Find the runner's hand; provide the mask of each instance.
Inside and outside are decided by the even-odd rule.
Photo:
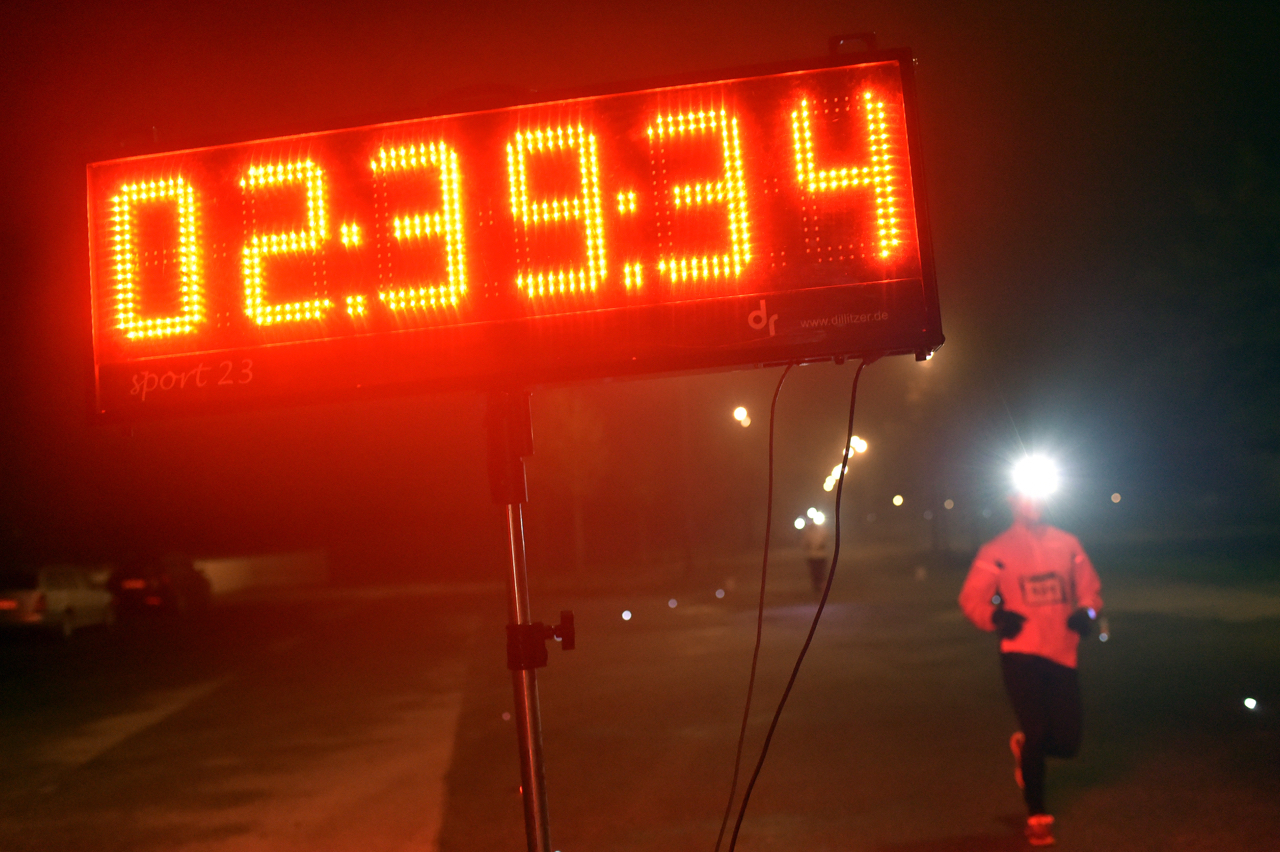
[[[1092,635],[1095,624],[1093,614],[1091,610],[1082,607],[1074,611],[1067,619],[1067,626],[1072,630],[1076,632],[1083,638],[1087,638]]]
[[[1026,617],[1000,607],[993,612],[991,620],[998,636],[1003,639],[1014,639],[1021,631]]]

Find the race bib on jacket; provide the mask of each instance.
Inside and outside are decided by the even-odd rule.
[[[1020,577],[1019,582],[1024,603],[1028,606],[1036,606],[1059,605],[1069,602],[1066,579],[1055,572],[1050,572],[1029,576]]]

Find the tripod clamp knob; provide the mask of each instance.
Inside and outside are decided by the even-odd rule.
[[[559,639],[563,650],[574,650],[576,646],[576,633],[573,613],[569,611],[561,611],[559,624],[549,626],[539,622],[528,624],[507,624],[507,667],[513,671],[534,669],[546,666],[548,661],[546,642],[551,639]]]

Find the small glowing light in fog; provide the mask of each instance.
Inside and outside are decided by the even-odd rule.
[[[819,511],[815,511],[813,515],[812,514],[812,519],[815,525],[820,526],[824,524],[825,520],[825,514]]]
[[[744,417],[740,422],[744,428],[749,426],[752,422],[750,417]]]
[[[850,445],[856,453],[866,453],[869,444],[866,441],[855,435],[852,437]]]
[[[748,413],[746,408],[742,406],[737,406],[733,412],[733,417],[738,421],[745,421],[748,417]]]
[[[825,481],[823,487],[824,491],[830,492],[834,489],[835,485],[835,481],[832,477],[828,477]]]
[[[933,520],[933,514],[931,510],[926,510],[923,514],[924,520]]]
[[[502,717],[503,721],[510,721],[511,717],[511,712],[503,712]]]
[[[797,530],[801,530],[805,527],[806,523],[805,519],[801,517],[797,517],[794,522],[794,525]]]
[[[892,500],[893,506],[902,506],[904,502],[904,499],[902,495],[895,495]]]
[[[668,600],[668,604],[669,608],[675,608],[677,605],[677,600],[674,598]]]
[[[1112,494],[1110,498],[1111,502],[1115,503],[1119,503],[1121,500],[1121,496],[1118,492]]]
[[[1106,632],[1101,632],[1099,635],[1099,640],[1104,642],[1108,641],[1110,635]]]
[[[715,593],[716,598],[720,599],[724,598],[725,594],[724,589],[717,589]]]
[[[622,613],[622,619],[625,621],[629,621],[632,616],[631,610],[624,610]]]
[[[1014,465],[1012,472],[1012,478],[1015,489],[1022,495],[1032,498],[1045,498],[1055,492],[1059,485],[1059,474],[1056,464],[1049,458],[1039,455],[1031,455],[1023,458]]]
[[[1257,702],[1253,697],[1245,698],[1243,702],[1245,707],[1250,710],[1256,710],[1257,706]]]
[[[837,478],[841,475],[842,465],[838,464],[833,467],[831,475],[832,478]]]
[[[952,499],[947,499],[944,503],[944,507],[946,510],[950,510],[954,508],[955,504]]]
[[[806,516],[811,519],[814,519],[818,513],[818,510],[814,507],[810,507],[806,512]]]

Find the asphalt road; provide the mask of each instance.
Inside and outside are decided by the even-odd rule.
[[[350,590],[223,601],[204,624],[83,632],[69,643],[5,638],[0,650],[0,850],[175,850],[206,852],[277,850],[520,850],[524,847],[509,677],[504,667],[505,592],[498,586],[453,590],[421,586]],[[1014,725],[1002,695],[992,637],[973,630],[954,608],[961,571],[936,566],[920,575],[914,558],[881,558],[845,566],[773,743],[739,839],[739,850],[887,850],[918,852],[1023,849],[1021,804],[1006,743]],[[1061,848],[1087,850],[1280,849],[1280,590],[1255,584],[1230,588],[1109,582],[1111,641],[1089,643],[1081,655],[1087,730],[1081,758],[1051,767],[1049,794]],[[547,620],[563,607],[577,612],[579,650],[553,654],[540,674],[553,845],[556,850],[713,850],[728,791],[755,625],[753,573],[745,566],[627,592],[536,586],[534,611]],[[800,564],[783,559],[774,567],[744,780],[814,610]]]

